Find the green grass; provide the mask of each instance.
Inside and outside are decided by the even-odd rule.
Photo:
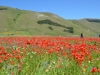
[[[91,68],[95,67],[99,69],[100,69],[100,54],[99,47],[100,41],[99,43],[99,38],[71,38],[73,39],[69,38],[62,37],[63,39],[55,37],[56,38],[44,37],[27,37],[27,39],[19,37],[6,37],[2,38],[1,36],[0,41],[0,54],[1,52],[0,59],[0,75],[20,75],[99,75],[100,71],[95,73],[91,73]],[[73,51],[77,50],[77,48],[79,52],[86,53],[86,54],[87,55],[81,55],[81,59],[83,57],[84,59],[81,64],[77,63],[75,59],[77,58],[73,57],[72,58],[73,52],[71,51],[75,50]],[[20,59],[17,58],[17,56],[22,56],[22,58]],[[55,51],[51,52],[50,52],[48,51],[52,49]],[[29,44],[27,41],[28,39],[31,40]],[[57,49],[59,46],[60,50],[58,52]],[[76,51],[76,54],[81,54]],[[89,59],[89,57],[90,56],[93,58]],[[66,55],[63,55],[63,53],[66,53]],[[14,64],[11,64],[11,62],[14,62]],[[42,45],[46,45],[46,46],[45,47]],[[11,51],[15,51],[14,53]],[[18,31],[15,32],[18,33]],[[68,47],[71,46],[71,48]],[[96,49],[94,48],[95,46],[96,48]],[[87,52],[88,52],[89,52],[88,55]],[[26,45],[25,47],[23,46]],[[77,56],[79,55],[74,55]],[[49,44],[47,45],[45,44]],[[2,63],[1,61],[2,59]],[[84,48],[85,47],[87,48]]]
[[[83,67],[82,65],[80,69],[79,65],[72,59],[70,61],[68,58],[60,56],[59,57],[55,54],[49,54],[51,55],[45,54],[46,55],[42,54],[44,55],[40,54],[42,55],[37,55],[33,52],[28,52],[27,50],[27,55],[24,55],[26,56],[21,59],[21,60],[23,63],[23,65],[21,65],[21,69],[22,67],[21,71],[18,71],[18,68],[15,66],[19,66],[16,64],[19,64],[15,59],[15,62],[17,62],[15,65],[10,65],[12,66],[9,65],[6,69],[4,66],[4,68],[0,70],[0,74],[4,75],[8,74],[12,74],[13,73],[17,75],[24,75],[22,74],[27,75],[99,75],[99,73],[92,74],[90,70],[91,67],[96,65],[99,66],[100,66],[100,61],[97,61],[93,63],[91,61],[90,63],[86,62],[83,63]],[[8,65],[6,63],[3,63],[3,65]],[[60,64],[60,68],[57,68],[57,66],[59,66]],[[87,66],[87,68],[84,68],[84,66]],[[62,60],[58,62],[59,59],[60,59]],[[82,68],[84,71],[85,72],[82,72]],[[95,59],[97,57],[96,55]],[[93,55],[95,55],[94,53]],[[12,67],[14,68],[11,68]]]
[[[28,35],[26,34],[29,33],[32,35],[58,35],[67,36],[68,34],[73,35],[80,35],[81,32],[83,32],[85,36],[98,36],[99,33],[100,35],[100,23],[94,22],[88,22],[88,21],[84,19],[80,20],[67,20],[63,18],[62,18],[59,16],[52,13],[46,12],[38,12],[23,10],[19,10],[14,8],[6,7],[8,10],[0,10],[0,35],[5,32],[10,31],[18,31],[22,30],[29,31],[24,34]],[[40,25],[36,22],[39,20],[46,20],[44,19],[48,19],[56,23],[67,26],[68,27],[72,27],[74,28],[74,32],[75,33],[71,34],[68,32],[64,32],[62,31],[66,28],[54,26],[52,25],[53,30],[51,30],[47,27],[51,26],[47,24]],[[4,7],[3,5],[2,8]],[[13,34],[16,35],[18,34]],[[21,35],[20,33],[19,35]]]

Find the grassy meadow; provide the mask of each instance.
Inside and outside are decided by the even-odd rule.
[[[100,24],[99,19],[93,19],[93,21],[89,21],[92,19],[87,20],[89,19],[73,20],[67,20],[55,14],[47,12],[40,12],[25,10],[23,10],[15,8],[0,6],[0,36],[17,35],[17,36],[20,35],[32,35],[30,36],[37,35],[44,35],[61,36],[74,36],[72,35],[76,36],[80,35],[81,32],[84,33],[85,36],[90,36],[94,37],[98,36],[99,33],[100,35]],[[53,22],[54,23],[61,25],[61,26],[58,26],[50,24],[45,23],[43,24],[38,24],[37,22],[41,20],[44,20],[47,19]],[[63,27],[60,27],[62,26],[69,27],[73,27],[73,33],[68,32],[68,29],[67,29]],[[52,29],[49,28],[51,27]]]
[[[0,75],[99,75],[100,73],[100,39],[98,36],[100,33],[100,19],[89,19],[71,20],[67,20],[63,18],[58,15],[48,12],[39,12],[27,10],[23,10],[16,8],[1,6],[0,7]],[[80,33],[84,33],[84,38],[80,38]]]

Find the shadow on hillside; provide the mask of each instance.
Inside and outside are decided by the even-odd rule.
[[[51,30],[53,30],[53,28],[51,26],[47,27]]]
[[[48,19],[44,19],[46,20],[40,20],[36,22],[41,25],[44,24],[46,24],[59,27],[66,28],[68,30],[66,31],[64,29],[64,32],[67,32],[73,33],[73,27],[67,27],[58,23],[52,21]],[[52,27],[51,26],[47,28],[51,29],[49,30],[52,30]]]

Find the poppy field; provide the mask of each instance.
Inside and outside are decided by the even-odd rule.
[[[0,37],[0,75],[100,75],[100,38],[94,37],[95,38],[89,37],[80,38],[78,37],[74,37],[50,36],[35,36],[31,37]]]

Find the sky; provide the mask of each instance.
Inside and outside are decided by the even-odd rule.
[[[0,0],[0,5],[3,6],[7,6],[20,9],[25,10],[29,10],[39,12],[48,12],[53,13],[65,19],[80,19],[89,18],[93,18],[100,19],[100,0]]]

